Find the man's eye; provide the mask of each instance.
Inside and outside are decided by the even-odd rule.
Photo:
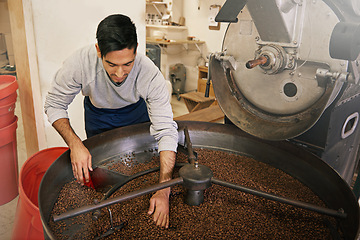
[[[115,67],[117,65],[111,64],[108,65],[111,67]]]

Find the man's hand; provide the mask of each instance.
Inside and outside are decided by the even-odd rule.
[[[156,225],[161,227],[168,228],[169,226],[169,200],[170,188],[166,188],[168,189],[163,189],[158,191],[154,194],[150,200],[150,206],[148,212],[149,215],[153,214],[153,219]]]
[[[80,138],[74,132],[70,125],[69,119],[65,118],[62,118],[57,120],[53,123],[53,127],[57,130],[69,147],[70,149],[70,155],[73,173],[75,177],[79,183],[84,184],[84,176],[86,182],[89,182],[90,177],[89,176],[89,170],[92,171],[92,165],[91,156],[88,150],[83,144]]]
[[[153,214],[153,219],[157,226],[168,228],[169,226],[169,202],[170,188],[166,188],[158,191],[154,194],[150,200],[150,205],[148,213],[149,215]],[[176,153],[172,151],[160,151],[160,172],[159,183],[171,180],[172,176],[173,169],[175,164]]]
[[[91,156],[87,148],[81,143],[71,148],[70,149],[70,155],[73,173],[78,182],[82,185],[86,182],[89,182],[90,177],[89,174],[89,170],[92,171],[92,167],[91,166],[92,162],[91,160]]]

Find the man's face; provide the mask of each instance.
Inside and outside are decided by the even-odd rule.
[[[106,54],[102,59],[103,65],[106,71],[112,80],[113,81],[117,83],[121,83],[122,82],[126,79],[130,72],[134,64],[136,53],[136,51],[134,54],[134,48],[130,49],[124,48],[126,49],[115,51],[113,51]],[[98,46],[96,43],[97,53],[99,58],[101,58],[101,54]]]

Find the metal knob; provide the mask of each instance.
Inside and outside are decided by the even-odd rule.
[[[249,69],[251,69],[259,65],[264,65],[268,62],[268,58],[267,58],[264,56],[260,56],[260,57],[254,60],[251,60],[246,63],[246,67]]]

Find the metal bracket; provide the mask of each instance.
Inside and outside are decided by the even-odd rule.
[[[215,59],[221,61],[225,68],[231,68],[232,70],[236,70],[237,66],[236,67],[236,62],[235,58],[231,55],[226,55],[226,49],[225,51],[217,53],[214,54]]]
[[[189,44],[194,44],[201,55],[202,52],[198,44],[199,43],[191,43]],[[187,52],[189,50],[189,46],[187,45],[190,43],[183,43],[183,46]]]
[[[323,82],[328,80],[335,81],[347,82],[354,83],[354,78],[350,77],[349,78],[350,74],[347,72],[348,73],[335,72],[331,72],[331,71],[326,69],[318,68],[316,71],[316,78],[319,82]]]

